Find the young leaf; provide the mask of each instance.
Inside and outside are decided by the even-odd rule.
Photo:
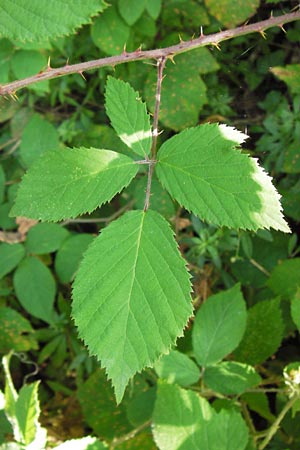
[[[124,143],[136,153],[144,157],[149,154],[152,140],[152,136],[150,122],[150,118],[147,112],[145,104],[140,100],[137,92],[127,83],[109,76],[106,87],[106,110],[113,126],[120,138]]]
[[[119,13],[115,5],[111,5],[105,12],[95,19],[91,28],[91,36],[94,43],[100,50],[109,55],[116,55],[121,53],[129,39],[130,35],[130,28],[122,18]]]
[[[261,379],[253,367],[248,365],[239,363],[232,361],[224,361],[212,366],[207,367],[204,372],[203,381],[209,388],[224,395],[240,394],[260,383]]]
[[[116,221],[111,223],[91,245],[85,255],[75,279],[73,294],[73,314],[80,336],[88,346],[91,353],[96,355],[112,380],[118,403],[122,398],[128,381],[134,374],[147,366],[151,366],[160,355],[167,352],[178,336],[182,335],[183,330],[192,312],[189,275],[185,267],[185,263],[179,252],[168,223],[156,212],[149,210],[147,212],[139,211],[129,212]]]
[[[146,0],[146,7],[147,11],[151,17],[155,20],[157,19],[159,15],[161,10],[161,6],[162,0]]]
[[[175,383],[183,387],[188,386],[195,383],[199,380],[200,376],[200,372],[198,367],[193,360],[192,360],[185,354],[179,352],[173,349],[168,355],[164,355],[159,361],[155,363],[155,369],[158,375],[162,378],[166,380],[170,383]]]
[[[208,401],[191,391],[182,389],[175,385],[171,385],[160,383],[158,390],[157,399],[154,412],[154,438],[160,450],[218,450],[222,449],[239,450],[244,450],[248,441],[248,429],[240,414],[233,409],[223,410],[217,414],[209,404]]]
[[[248,312],[247,328],[242,340],[234,353],[234,359],[238,361],[253,365],[261,363],[271,356],[279,347],[283,338],[284,325],[280,308],[280,299],[273,299],[260,302],[254,305]]]
[[[72,235],[66,239],[63,243],[61,247],[58,251],[55,258],[55,271],[59,278],[62,283],[67,283],[72,281],[77,270],[83,254],[86,250],[89,244],[93,241],[94,237],[90,234],[84,233],[79,233],[81,234]]]
[[[166,141],[161,147],[158,153],[157,176],[168,191],[180,204],[204,220],[210,221],[217,225],[255,230],[259,228],[271,228],[289,233],[289,228],[282,216],[279,195],[273,186],[270,177],[260,168],[255,159],[243,154],[237,149],[238,145],[244,141],[245,135],[230,127],[214,124],[206,124],[195,128],[188,129]]]
[[[48,151],[37,160],[31,167],[25,175],[18,190],[16,202],[11,211],[11,215],[22,216],[43,220],[58,221],[65,218],[74,217],[84,213],[92,211],[109,200],[126,186],[127,186],[138,171],[138,167],[131,158],[109,150],[75,148],[69,149]]]
[[[64,240],[68,237],[69,233],[65,228],[57,224],[51,223],[38,223],[28,231],[27,238],[25,244],[26,249],[29,253],[40,254],[44,254],[53,252],[57,250],[61,245]]]
[[[120,13],[123,18],[127,23],[130,26],[134,24],[142,14],[145,8],[146,0],[118,0],[118,6]]]
[[[198,311],[195,320],[193,330],[193,347],[196,359],[200,365],[205,366],[215,364],[235,349],[241,340],[246,327],[246,306],[239,285],[235,285],[234,287],[228,290],[212,296],[208,298]]]
[[[25,250],[23,245],[19,243],[13,244],[9,244],[4,242],[0,244],[0,279],[3,277],[15,268],[23,258],[25,254]]]
[[[38,388],[39,382],[36,382],[29,385],[24,385],[19,392],[19,395],[16,404],[16,417],[18,424],[21,436],[21,440],[25,445],[29,445],[36,437],[38,430],[39,426],[38,420],[40,412],[38,397]]]
[[[71,33],[76,28],[90,21],[90,17],[104,10],[106,3],[102,0],[78,0],[75,7],[74,0],[57,1],[53,3],[46,0],[32,0],[29,2],[25,0],[5,0],[5,7],[0,7],[0,35],[13,39],[24,41],[38,41],[53,38]]]
[[[26,125],[23,131],[21,140],[20,151],[21,159],[27,169],[37,158],[48,150],[55,148],[58,148],[59,144],[58,132],[52,124],[37,114],[34,114]],[[26,63],[28,66],[28,59],[26,59]]]
[[[50,270],[38,259],[34,257],[27,257],[18,267],[14,275],[13,281],[16,294],[18,299],[23,307],[33,316],[43,320],[48,323],[53,323],[53,306],[56,290],[56,284]]]

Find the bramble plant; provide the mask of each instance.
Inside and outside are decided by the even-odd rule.
[[[141,165],[149,166],[144,209],[126,213],[107,227],[87,250],[75,279],[73,291],[73,316],[81,338],[86,342],[92,355],[96,355],[112,380],[118,404],[122,399],[126,386],[135,373],[152,364],[163,354],[167,353],[183,331],[192,314],[191,285],[185,263],[178,250],[168,222],[158,213],[149,209],[152,177],[155,170],[159,180],[178,203],[204,220],[223,226],[254,230],[271,227],[284,232],[290,231],[282,216],[279,197],[268,176],[253,158],[241,153],[239,147],[247,136],[231,127],[215,124],[207,124],[185,130],[164,142],[157,152],[156,143],[158,132],[156,122],[151,132],[150,117],[143,102],[129,84],[110,77],[106,86],[106,111],[120,139],[136,154],[143,159],[134,159],[111,150],[87,148],[50,150],[40,157],[23,178],[11,214],[39,220],[57,221],[91,212],[110,200],[131,182],[138,172]],[[164,59],[158,61],[157,104],[160,99]]]
[[[269,175],[250,152],[241,148],[248,136],[233,126],[210,122],[198,125],[199,110],[205,103],[206,85],[199,76],[187,102],[177,105],[172,95],[174,84],[182,96],[191,80],[180,72],[187,64],[201,74],[218,69],[218,64],[203,47],[210,45],[218,47],[221,42],[255,32],[264,33],[266,29],[300,19],[299,11],[236,28],[232,28],[255,14],[259,1],[245,1],[239,14],[232,2],[222,1],[228,11],[216,10],[216,1],[205,0],[209,13],[231,29],[205,36],[201,26],[200,37],[151,50],[121,51],[120,44],[125,35],[131,45],[134,41],[129,30],[140,18],[154,23],[161,11],[161,1],[115,1],[110,8],[102,0],[79,1],[81,14],[70,13],[71,0],[60,6],[66,10],[51,9],[46,1],[33,1],[23,15],[23,0],[18,0],[14,8],[8,3],[6,11],[0,9],[0,34],[16,41],[54,38],[71,32],[98,13],[90,31],[93,41],[108,57],[54,69],[48,61],[45,69],[19,80],[0,85],[0,95],[17,98],[16,91],[25,87],[36,88],[35,95],[42,92],[49,80],[95,68],[114,67],[129,62],[150,59],[156,62],[156,79],[150,74],[145,84],[137,82],[139,89],[124,81],[125,75],[105,73],[105,113],[113,128],[103,128],[103,144],[62,147],[53,126],[35,113],[25,124],[20,150],[22,164],[27,170],[15,192],[8,220],[21,217],[43,222],[29,226],[25,250],[21,243],[0,245],[0,255],[8,261],[0,270],[2,277],[14,270],[13,285],[21,306],[36,319],[47,323],[50,327],[40,332],[39,340],[47,343],[40,353],[38,363],[42,364],[58,350],[54,368],[61,365],[60,353],[67,355],[67,344],[75,356],[70,366],[82,375],[79,366],[85,358],[66,322],[70,314],[91,356],[96,356],[114,389],[116,408],[102,371],[93,371],[86,361],[87,373],[93,372],[85,384],[81,383],[78,394],[83,410],[89,408],[84,398],[94,399],[91,393],[96,385],[101,385],[106,399],[94,414],[89,411],[89,424],[102,441],[88,436],[77,442],[79,449],[97,448],[128,448],[126,442],[142,431],[140,444],[137,440],[132,448],[155,448],[146,431],[152,421],[154,441],[160,450],[264,449],[268,446],[287,413],[300,411],[299,362],[285,366],[282,379],[288,399],[277,418],[267,409],[265,392],[254,390],[263,383],[268,370],[259,372],[256,367],[275,353],[288,329],[300,328],[298,313],[300,308],[298,281],[290,275],[299,269],[298,259],[283,261],[282,267],[267,263],[270,272],[255,259],[260,245],[255,239],[273,240],[270,230],[286,233],[292,232],[282,213],[280,197]],[[189,237],[203,256],[206,250],[220,270],[222,262],[216,246],[231,251],[240,242],[245,259],[268,278],[259,287],[266,285],[266,298],[260,293],[262,301],[246,303],[244,288],[249,282],[241,267],[244,261],[237,253],[230,258],[238,275],[235,279],[223,275],[224,286],[200,304],[192,295],[194,275],[178,243],[170,218],[175,204],[188,213],[198,238]],[[39,423],[38,380],[16,392],[9,369],[12,353],[37,348],[36,342],[27,342],[25,349],[17,339],[12,347],[5,341],[4,350],[5,393],[0,396],[0,410],[5,412],[18,448],[43,449],[46,445],[46,431]],[[121,197],[123,191],[139,199],[131,210],[130,202],[110,217],[96,238],[84,233],[78,236],[51,222],[66,224],[80,216],[92,213]],[[55,269],[61,284],[73,281],[71,309],[58,297],[58,313],[53,307],[56,292],[55,281],[43,257],[56,251]],[[32,334],[31,324],[19,319],[17,312],[0,304],[3,328],[9,321],[18,323],[18,333]],[[71,120],[60,126],[60,133],[66,142],[75,143],[78,131]],[[248,407],[271,423],[261,436],[254,428]],[[281,311],[280,297],[291,299],[291,320],[285,325]],[[83,123],[89,123],[88,114],[77,100],[70,98],[69,104],[77,108]],[[106,405],[115,422],[112,428],[98,417]],[[51,145],[31,141],[36,129],[45,134]],[[20,53],[34,50],[19,50],[11,64],[18,72],[22,59]],[[188,333],[189,343],[178,349],[177,341]],[[54,448],[61,449],[74,448],[75,442],[70,440]],[[219,232],[223,226],[237,231],[233,237]],[[281,66],[274,73],[291,80]],[[295,174],[294,146],[289,161]],[[53,96],[64,99],[65,92],[59,88]],[[164,214],[164,204],[171,205],[171,214]],[[159,123],[177,133],[162,132]],[[117,25],[119,31],[110,36],[109,28]],[[158,197],[164,198],[159,207],[152,207]],[[289,273],[289,287],[280,281]],[[189,51],[198,51],[199,60],[192,58]],[[68,391],[52,382],[49,388]],[[264,331],[270,329],[270,322],[274,325],[264,342]],[[46,19],[38,22],[33,21],[33,14]],[[77,260],[65,269],[67,258]],[[293,239],[289,252],[297,253]],[[247,231],[256,232],[256,237],[248,238]],[[162,20],[169,22],[167,7]],[[255,404],[253,392],[261,394]],[[20,17],[20,27],[16,27],[15,17]],[[202,97],[193,102],[199,89]],[[297,133],[291,141],[295,147]]]

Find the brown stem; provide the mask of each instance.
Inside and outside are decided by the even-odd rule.
[[[145,51],[138,50],[130,53],[124,52],[120,55],[108,57],[72,65],[67,64],[63,67],[54,69],[49,67],[44,71],[30,77],[19,80],[0,86],[0,96],[13,95],[17,90],[33,84],[40,81],[56,78],[74,73],[78,73],[82,75],[83,72],[102,67],[109,66],[113,67],[116,65],[134,61],[152,59],[158,60],[162,58],[171,58],[179,54],[190,50],[209,45],[218,46],[220,42],[241,36],[256,32],[263,34],[265,30],[275,26],[283,27],[283,25],[300,19],[300,11],[295,12],[275,17],[270,17],[269,19],[248,25],[244,25],[233,29],[223,31],[213,34],[207,36],[201,33],[200,37],[187,41],[181,41],[179,44],[164,48]]]
[[[166,58],[162,56],[157,62],[157,81],[156,88],[155,105],[153,119],[152,143],[151,150],[151,158],[149,162],[147,183],[145,200],[144,207],[144,211],[148,211],[150,204],[150,200],[152,179],[154,171],[155,161],[157,150],[158,125],[159,112],[160,108],[161,96],[161,90],[163,78],[163,72],[166,62]]]

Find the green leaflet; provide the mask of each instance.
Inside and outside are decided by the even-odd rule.
[[[139,211],[130,211],[103,230],[101,234],[91,245],[86,253],[74,282],[73,299],[73,316],[80,335],[88,346],[91,353],[97,356],[112,382],[118,403],[120,402],[129,379],[137,372],[150,365],[163,353],[167,353],[170,347],[182,333],[185,325],[192,312],[189,275],[185,267],[185,263],[179,252],[168,223],[156,212],[149,210],[147,212]]]
[[[0,279],[3,277],[15,268],[23,258],[25,254],[25,250],[23,245],[19,243],[14,244],[2,243],[0,245]]]
[[[68,34],[72,32],[81,25],[90,22],[90,17],[102,11],[107,6],[104,0],[56,0],[54,3],[47,0],[17,0],[0,0],[0,35],[13,39],[24,41],[39,41]]]
[[[201,126],[185,130],[179,134],[166,141],[161,147],[158,153],[157,176],[168,191],[179,203],[202,219],[212,222],[217,225],[255,230],[259,228],[272,228],[286,232],[290,231],[281,213],[280,197],[271,182],[271,178],[260,168],[255,159],[241,153],[237,148],[244,140],[246,136],[233,128],[224,125],[206,124]]]
[[[292,94],[297,95],[295,94],[300,94],[300,64],[288,64],[288,65],[281,67],[272,67],[271,66],[270,71],[281,80],[285,82],[291,91]]]
[[[126,45],[130,37],[130,28],[121,17],[115,5],[110,5],[105,12],[95,19],[91,28],[91,36],[94,43],[100,50],[109,55],[116,55],[121,53]]]
[[[280,307],[280,300],[278,299],[267,300],[259,302],[249,309],[246,330],[242,340],[234,353],[234,359],[241,362],[253,365],[260,364],[271,356],[276,352],[280,345],[284,335],[284,324]]]
[[[142,14],[145,8],[146,2],[146,0],[118,0],[118,5],[119,11],[121,15],[128,25],[133,25],[139,18]]]
[[[92,211],[102,204],[106,202],[128,185],[137,172],[138,167],[131,158],[109,150],[75,148],[73,149],[56,149],[45,153],[33,164],[24,177],[18,190],[16,202],[11,211],[11,215],[22,216],[49,221],[58,221],[65,218],[74,217],[84,213]]]
[[[222,359],[236,348],[242,339],[246,326],[246,322],[247,316],[245,302],[238,284],[228,290],[214,295],[208,298],[198,311],[196,315],[192,332],[194,353],[198,363],[203,366],[208,366],[216,363]]]
[[[37,450],[41,450],[45,448],[46,440],[46,430],[41,427],[38,420],[40,411],[38,396],[38,391],[39,381],[33,383],[29,385],[24,385],[20,390],[18,394],[14,387],[9,368],[11,353],[3,357],[2,361],[4,369],[5,379],[5,412],[12,426],[15,440],[27,448],[33,448]]]
[[[259,0],[235,0],[233,3],[232,0],[220,0],[217,2],[214,0],[205,0],[206,5],[208,8],[211,15],[215,16],[218,20],[229,28],[237,25],[245,21],[254,14],[259,6],[260,2]]]
[[[152,141],[152,137],[149,114],[147,113],[146,106],[139,98],[138,93],[127,83],[109,76],[106,86],[106,110],[113,126],[121,140],[136,153],[144,157],[149,154]]]
[[[213,366],[206,367],[204,373],[203,380],[206,386],[207,386],[211,389],[224,395],[240,394],[249,389],[257,385],[261,382],[261,378],[252,366],[231,361],[225,361]]]
[[[240,414],[233,409],[223,410],[217,414],[208,402],[208,401],[190,390],[184,390],[175,385],[169,385],[161,382],[158,389],[157,398],[153,419],[154,425],[153,435],[160,450],[222,450],[226,449],[235,450],[244,450],[248,441],[248,429]]]
[[[161,10],[161,6],[162,0],[146,0],[146,7],[147,11],[151,17],[155,20],[157,19],[159,15]]]
[[[199,368],[192,359],[188,356],[175,350],[171,350],[171,352],[167,355],[165,355],[156,362],[154,367],[159,377],[164,379],[171,383],[175,383],[183,387],[191,385],[195,383],[199,380],[200,376]]]
[[[53,304],[55,299],[56,287],[55,281],[49,268],[44,265],[40,260],[34,257],[28,257],[21,262],[14,274],[13,282],[17,297],[23,307],[32,315],[50,324],[54,322],[54,315]]]
[[[57,130],[51,123],[44,119],[39,114],[34,114],[30,119],[24,128],[22,135],[20,149],[20,153],[22,161],[27,169],[40,156],[48,150],[58,148],[59,144],[59,139]]]

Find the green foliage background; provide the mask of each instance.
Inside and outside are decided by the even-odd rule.
[[[274,425],[281,411],[293,400],[267,448],[297,450],[300,444],[299,413],[299,365],[300,298],[299,294],[300,146],[300,109],[299,58],[300,23],[285,25],[286,35],[279,27],[268,30],[265,37],[255,34],[220,43],[221,49],[206,47],[180,55],[167,62],[163,84],[159,144],[162,148],[162,157],[167,161],[170,142],[178,142],[177,132],[209,122],[226,124],[248,134],[249,138],[242,152],[254,156],[275,180],[292,234],[266,230],[252,232],[218,226],[218,221],[207,223],[180,207],[154,177],[152,188],[150,221],[159,212],[165,219],[167,245],[172,227],[191,274],[195,315],[171,352],[131,380],[122,402],[117,407],[111,385],[96,359],[88,355],[71,318],[71,287],[83,254],[96,248],[95,237],[116,218],[140,220],[146,182],[146,169],[142,165],[134,181],[128,185],[137,172],[128,147],[143,158],[149,152],[151,143],[147,137],[149,123],[143,102],[138,104],[136,113],[145,134],[142,144],[129,141],[122,120],[126,111],[127,89],[118,84],[121,109],[105,104],[116,77],[130,83],[154,113],[156,68],[147,62],[136,62],[37,83],[17,93],[18,98],[0,98],[0,238],[0,352],[2,357],[12,351],[15,355],[4,360],[4,369],[0,378],[4,399],[0,395],[0,446],[3,450],[19,431],[16,448],[22,448],[36,438],[36,448],[44,448],[46,428],[49,448],[75,448],[75,438],[79,448],[190,450],[195,449],[262,449],[265,436]],[[26,2],[18,0],[18,9],[29,3],[28,16],[9,4],[5,14],[0,2],[0,85],[46,70],[49,60],[52,67],[119,54],[126,47],[127,51],[165,47],[199,35],[201,25],[206,35],[241,24],[248,20],[257,21],[288,12],[297,2],[266,1],[124,0],[92,1],[56,2],[55,9],[45,0]],[[62,180],[63,166],[59,155],[67,147],[73,147],[89,171],[89,165],[84,159],[84,148],[111,149],[119,153],[112,163],[119,171],[116,188],[108,188],[101,208],[93,197],[86,201],[89,192],[107,185],[110,178],[98,180],[97,175],[85,185],[84,172]],[[21,179],[29,167],[34,167],[38,186],[35,192],[24,190],[24,198],[32,195],[30,216],[47,219],[49,204],[44,211],[38,211],[33,199],[42,194],[40,186],[54,186],[52,212],[59,223],[40,223],[9,215]],[[62,191],[60,183],[83,183],[83,191],[78,193],[78,209],[71,206],[67,216],[60,210]],[[81,286],[75,284],[75,290],[88,291],[91,268],[86,259]],[[111,258],[119,258],[120,229],[116,225]],[[25,403],[33,418],[39,418],[41,424],[32,435],[30,418],[22,415]],[[103,336],[103,351],[115,353],[117,346]],[[157,174],[164,185],[168,185],[162,161]],[[21,196],[15,210],[16,215],[26,216]],[[228,225],[239,228],[236,213],[233,209]],[[50,165],[57,175],[54,179],[41,170]],[[180,202],[177,185],[172,194]],[[181,283],[189,290],[189,280],[183,279]],[[178,164],[183,165],[187,158],[180,156]],[[197,210],[187,203],[187,207],[197,215]],[[159,265],[162,275],[168,269]],[[175,298],[176,294],[169,286],[170,295]],[[48,20],[36,20],[36,14]]]

